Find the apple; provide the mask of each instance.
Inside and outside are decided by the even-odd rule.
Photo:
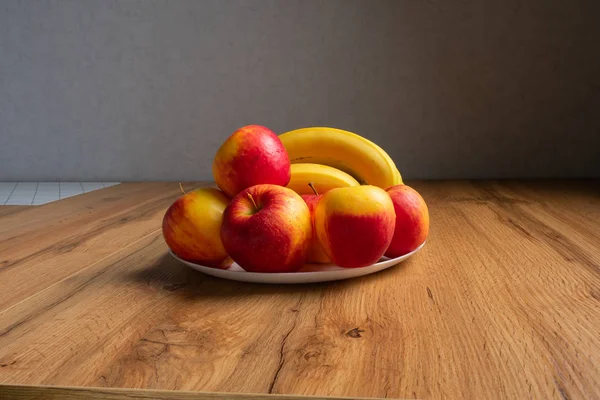
[[[381,188],[368,185],[339,188],[332,189],[324,194],[317,205],[315,213],[315,229],[317,236],[327,255],[336,265],[346,268],[362,267],[373,264],[381,258],[391,242],[394,232],[395,218],[394,207],[390,196]]]
[[[312,237],[312,230],[310,214],[308,207],[301,197],[292,190],[284,187],[270,184],[262,184],[245,189],[233,198],[224,212],[221,230],[221,239],[228,254],[245,270],[251,272],[292,272],[298,270],[306,261]]]
[[[220,231],[223,217],[223,213],[227,206],[229,200],[220,190],[213,188],[202,188],[187,193],[180,197],[168,208],[163,219],[162,230],[164,238],[168,246],[176,255],[185,260],[207,266],[224,269],[228,268],[232,262],[225,250],[220,238]]]
[[[418,192],[409,186],[403,185],[397,185],[387,189],[389,195],[393,202],[396,216],[395,231],[393,238],[390,245],[385,254],[388,257],[393,258],[401,256],[410,252],[417,248],[426,240],[429,230],[429,215],[427,206],[424,200]]]
[[[301,195],[302,198],[306,203],[308,207],[311,214],[311,220],[313,228],[313,235],[310,248],[308,254],[307,261],[308,263],[325,264],[331,263],[331,261],[323,249],[316,235],[314,228],[314,212],[319,201],[322,196],[318,194],[312,182],[310,182],[309,185],[314,193]]]
[[[274,132],[263,126],[255,125],[248,125],[237,130],[226,140],[218,150],[214,159],[212,168],[214,179],[221,190],[231,198],[245,189],[258,184],[272,184],[286,186],[289,182],[291,174],[289,157],[281,141]]]

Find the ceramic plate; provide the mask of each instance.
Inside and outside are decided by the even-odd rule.
[[[378,262],[369,266],[358,268],[343,268],[333,265],[328,265],[306,264],[299,272],[285,273],[267,273],[245,272],[236,262],[227,270],[212,268],[183,260],[170,251],[171,255],[178,260],[194,269],[209,275],[221,278],[237,281],[276,284],[293,284],[310,283],[331,281],[347,279],[371,274],[394,266],[405,260],[420,250],[425,244],[425,242],[412,252],[402,256],[392,259],[384,257]]]

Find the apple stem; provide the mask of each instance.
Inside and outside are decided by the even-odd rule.
[[[307,184],[311,187],[312,191],[313,189],[314,194],[318,196],[318,193],[315,187],[313,182],[312,181]]]
[[[184,190],[181,182],[179,182],[179,186],[182,193],[185,195],[186,193]]]
[[[250,199],[254,206],[256,211],[260,210],[259,209],[252,195],[248,192],[247,194],[249,198]]]

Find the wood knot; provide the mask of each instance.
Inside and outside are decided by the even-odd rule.
[[[365,332],[365,331],[360,329],[357,327],[355,328],[350,330],[345,334],[349,337],[354,338],[360,338],[363,336],[360,334]]]
[[[311,358],[315,358],[319,356],[321,354],[320,351],[310,351],[304,354],[305,361],[306,359],[307,361]]]
[[[434,300],[432,292],[429,287],[426,288],[428,296],[432,301]]]
[[[16,360],[11,361],[13,362],[0,362],[0,368],[2,368],[10,366],[15,364],[16,362]]]

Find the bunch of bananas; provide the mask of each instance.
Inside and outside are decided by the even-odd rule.
[[[278,136],[287,150],[291,163],[291,179],[287,187],[295,191],[299,194],[312,194],[312,190],[308,184],[312,182],[315,188],[319,193],[323,193],[330,189],[367,184],[386,188],[403,183],[399,172],[390,156],[380,147],[369,140],[351,132],[333,128],[323,127],[312,127],[294,130]]]

